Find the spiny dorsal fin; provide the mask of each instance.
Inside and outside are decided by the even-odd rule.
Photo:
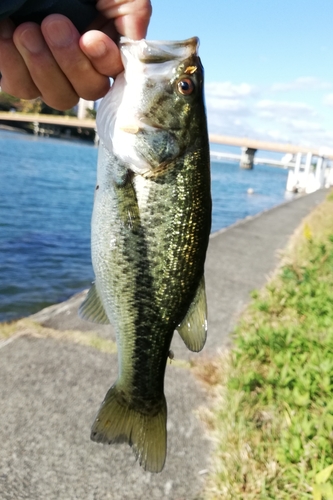
[[[195,296],[185,317],[177,329],[186,346],[192,351],[197,352],[201,351],[205,343],[207,335],[207,302],[206,297],[204,275],[200,282]]]
[[[81,305],[79,309],[79,316],[83,319],[94,323],[105,324],[109,324],[110,322],[107,316],[96,287],[95,282],[91,287],[84,301]]]

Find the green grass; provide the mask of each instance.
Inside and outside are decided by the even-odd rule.
[[[262,291],[254,292],[252,303],[243,316],[236,331],[233,351],[221,359],[215,389],[218,396],[213,414],[210,418],[216,444],[216,449],[205,499],[307,499],[326,500],[333,499],[333,482],[331,476],[333,459],[333,193],[302,225],[289,247],[282,266]]]

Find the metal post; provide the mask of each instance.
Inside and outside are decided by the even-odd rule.
[[[295,180],[297,184],[299,180],[300,166],[301,168],[302,158],[302,153],[297,153],[295,167]]]
[[[318,157],[315,174],[315,177],[316,189],[320,189],[322,186],[321,187],[322,182],[321,178],[322,178],[323,157]]]
[[[95,128],[94,131],[94,145],[97,146],[99,145],[99,136],[97,130],[97,128]]]
[[[305,176],[305,182],[306,184],[306,180],[310,172],[311,165],[312,159],[312,153],[310,152],[308,152],[306,157],[305,170],[304,172]]]
[[[333,186],[333,168],[332,159],[329,164],[329,168],[328,175],[326,181],[326,186],[324,187],[329,187]]]
[[[306,156],[306,160],[303,177],[302,187],[305,192],[308,192],[309,186],[310,183],[311,185],[310,174],[312,158],[312,153],[310,152],[308,152]]]
[[[326,158],[324,156],[323,160],[323,163],[322,168],[320,180],[320,188],[323,188],[325,186],[325,182],[327,173],[326,174],[327,167],[327,163],[328,163]]]
[[[39,123],[38,121],[34,121],[33,124],[33,131],[34,135],[37,135],[38,137],[39,131]]]
[[[287,182],[286,190],[290,192],[294,192],[297,193],[301,187],[300,182],[300,170],[302,159],[302,153],[297,153],[295,166],[294,169],[289,168],[289,172]]]

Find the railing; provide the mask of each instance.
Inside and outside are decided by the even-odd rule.
[[[303,191],[308,193],[320,188],[333,185],[333,170],[332,166],[333,150],[326,148],[312,148],[299,145],[275,143],[243,138],[210,134],[209,139],[211,144],[220,144],[241,147],[241,155],[220,152],[211,154],[221,157],[238,160],[242,168],[252,169],[256,163],[262,163],[289,168],[286,190],[291,191]],[[95,143],[98,139],[96,129],[95,119],[80,119],[73,117],[38,114],[23,114],[15,112],[0,112],[0,123],[21,123],[28,122],[33,124],[33,131],[36,135],[45,133],[45,126],[52,127],[65,127],[68,132],[71,128],[92,130]],[[283,161],[255,158],[257,150],[278,152],[290,155],[290,160]],[[302,161],[305,154],[306,156],[305,162]]]

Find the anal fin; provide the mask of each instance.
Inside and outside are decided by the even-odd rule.
[[[207,304],[205,286],[204,275],[200,282],[195,296],[185,317],[181,323],[177,328],[177,330],[188,349],[194,352],[198,352],[202,350],[206,341],[207,333]]]
[[[108,324],[110,323],[99,295],[95,283],[91,287],[85,299],[81,305],[79,309],[79,316],[83,319],[94,323],[103,324]]]

